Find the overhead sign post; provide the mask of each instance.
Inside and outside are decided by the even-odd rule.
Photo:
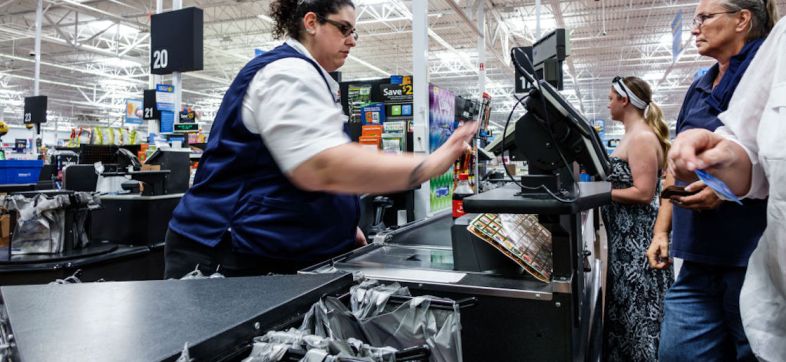
[[[182,83],[181,72],[203,70],[203,9],[192,7],[181,9],[183,0],[173,0],[173,11],[156,14],[151,17],[151,26],[150,73],[159,75],[172,74],[174,90],[171,94],[171,102],[161,100],[162,93],[166,99],[170,96],[165,92],[157,91],[157,95],[160,114],[160,132],[165,133],[171,133],[182,103]],[[166,111],[159,106],[164,102],[171,103],[171,110]]]

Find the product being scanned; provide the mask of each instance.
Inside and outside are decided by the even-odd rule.
[[[550,281],[553,269],[552,254],[552,241],[551,234],[546,228],[539,224],[536,215],[514,214],[482,214],[474,219],[468,226],[468,230],[500,251],[512,260],[521,266],[537,279],[546,282]]]

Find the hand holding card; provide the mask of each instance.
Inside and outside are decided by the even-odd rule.
[[[730,189],[723,181],[715,177],[703,170],[698,169],[694,171],[698,178],[714,191],[715,191],[717,195],[723,199],[734,202],[741,205],[743,204],[740,200]]]

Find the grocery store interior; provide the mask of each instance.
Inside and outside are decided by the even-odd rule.
[[[700,192],[670,175],[666,156],[678,133],[690,128],[716,129],[734,91],[755,56],[778,20],[768,8],[786,9],[786,1],[729,0],[0,0],[0,357],[3,361],[116,360],[309,361],[628,361],[714,360],[714,356],[771,359],[786,350],[761,346],[739,319],[739,294],[748,258],[765,225],[765,206],[747,202],[717,219],[761,215],[752,247],[722,254],[699,242],[706,219],[737,206],[704,177]],[[711,332],[719,339],[675,323],[694,311],[675,303],[682,265],[693,274],[704,264],[719,268],[738,285],[704,300],[734,300],[728,330]],[[680,336],[696,332],[707,349],[694,352]],[[694,195],[705,195],[700,206],[692,206]]]

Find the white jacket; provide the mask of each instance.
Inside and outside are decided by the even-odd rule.
[[[745,148],[753,164],[752,186],[747,198],[763,198],[769,196],[767,215],[767,228],[750,259],[740,298],[741,315],[746,334],[756,356],[763,361],[786,361],[786,20],[781,19],[777,24],[759,50],[739,84],[731,100],[727,111],[718,116],[725,126],[715,131],[735,141]]]

